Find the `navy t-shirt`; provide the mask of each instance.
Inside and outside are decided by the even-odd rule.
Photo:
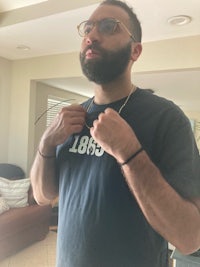
[[[72,135],[64,144],[58,147],[57,154],[57,161],[59,185],[59,217],[57,251],[57,267],[168,267],[168,257],[167,242],[149,225],[129,188],[115,159],[104,151],[92,138],[88,128],[84,127],[83,131],[79,134]],[[187,198],[200,196],[200,159],[189,121],[180,109],[171,102],[138,88],[120,114],[131,126],[148,155],[160,170],[166,180],[178,193]],[[118,111],[125,99],[106,105],[91,105],[87,119],[87,124],[92,126],[92,122],[105,108],[110,107]],[[89,105],[89,101],[83,104],[85,106]]]

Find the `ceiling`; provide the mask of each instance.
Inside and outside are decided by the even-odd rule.
[[[0,0],[0,56],[12,60],[16,60],[41,56],[65,53],[79,51],[80,39],[76,30],[76,25],[89,17],[91,13],[101,1],[91,0],[78,0],[74,1],[60,0]],[[143,42],[148,42],[190,36],[200,35],[200,0],[176,0],[172,1],[166,0],[127,0],[126,2],[133,7],[141,22],[143,30]],[[156,93],[163,96],[171,99],[186,109],[200,111],[200,90],[199,86],[200,82],[200,69],[198,70],[154,73],[138,74],[134,74],[134,82],[142,87],[150,88],[154,88]],[[85,78],[81,77],[80,78],[56,79],[46,80],[42,82],[80,93],[79,88],[85,88],[85,95],[91,96],[92,89],[86,91],[86,88],[91,88]],[[192,22],[183,26],[172,26],[167,23],[168,18],[177,15],[187,15],[192,17]]]

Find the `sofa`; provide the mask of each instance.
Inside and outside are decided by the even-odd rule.
[[[42,240],[45,238],[49,231],[49,226],[52,210],[51,205],[41,206],[37,205],[33,197],[32,189],[30,183],[30,179],[26,178],[23,170],[18,166],[11,164],[0,163],[0,202],[1,200],[0,209],[0,260],[12,255],[35,242]],[[25,197],[22,198],[23,194]]]

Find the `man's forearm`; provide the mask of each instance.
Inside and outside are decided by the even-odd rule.
[[[32,166],[30,174],[33,190],[34,196],[38,204],[42,205],[50,203],[50,201],[54,199],[58,194],[58,185],[56,181],[55,166],[55,157],[51,157],[47,158],[43,157],[38,151]]]
[[[200,216],[198,208],[191,202],[182,198],[165,180],[156,166],[151,161],[145,151],[143,151],[127,164],[122,167],[125,178],[141,209],[146,218],[152,227],[158,232],[167,240],[178,248],[182,252],[186,254],[191,253],[200,247]]]
[[[42,136],[40,142],[38,151],[30,173],[33,188],[34,196],[37,202],[42,205],[47,203],[54,199],[58,194],[58,183],[56,180],[55,160],[56,148],[59,145],[64,143],[70,135],[81,132],[84,126],[86,113],[85,109],[80,105],[71,105],[61,109],[61,110],[54,119],[50,126],[46,130]]]

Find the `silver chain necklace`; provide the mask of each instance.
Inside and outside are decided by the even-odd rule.
[[[119,109],[118,112],[118,114],[121,114],[122,111],[124,107],[125,107],[131,96],[136,89],[136,88],[132,83],[132,87],[131,90],[129,94],[122,105]],[[87,114],[88,112],[93,104],[94,104],[94,97],[93,97],[90,102],[86,110]],[[85,126],[89,129],[92,127],[88,126],[87,122],[85,120]]]

